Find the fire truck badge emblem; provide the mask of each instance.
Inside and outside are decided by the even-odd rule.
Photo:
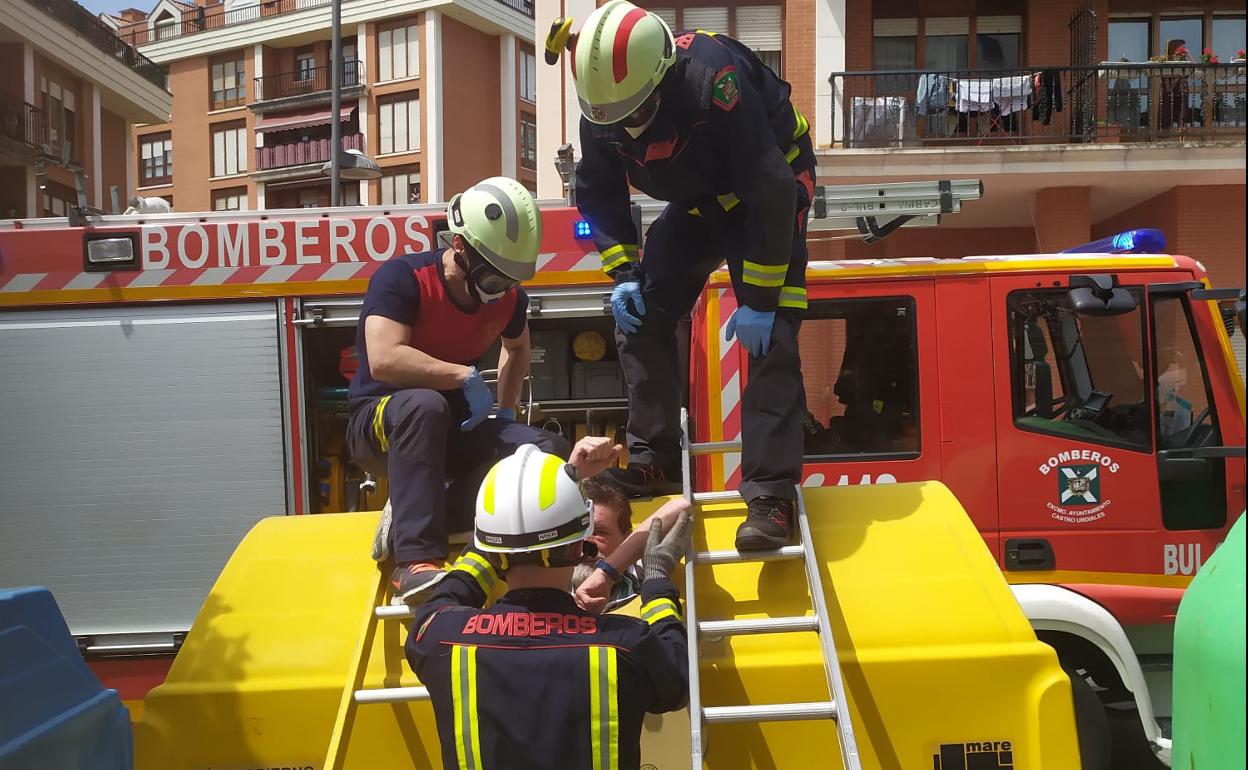
[[[601,121],[606,119],[606,113],[602,108],[596,105],[590,107],[591,116],[594,120]]]
[[[1060,502],[1064,504],[1069,503],[1077,505],[1082,504],[1095,504],[1100,502],[1100,482],[1097,465],[1076,465],[1060,467],[1057,476]]]

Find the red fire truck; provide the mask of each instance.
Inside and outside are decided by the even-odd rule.
[[[441,206],[108,216],[75,223],[54,219],[0,222],[0,453],[1,585],[51,586],[87,659],[134,707],[162,676],[216,576],[243,534],[262,517],[380,508],[386,490],[350,465],[343,446],[346,379],[362,293],[375,268],[393,255],[435,247],[445,219]],[[1244,388],[1228,335],[1239,334],[1199,262],[1182,256],[1083,254],[818,262],[809,266],[809,312],[800,335],[807,397],[805,485],[871,485],[938,479],[955,493],[984,537],[1038,634],[1056,648],[1064,666],[1096,691],[1107,710],[1080,725],[1167,760],[1171,631],[1182,590],[1245,505]],[[624,388],[614,352],[606,282],[586,224],[565,203],[544,204],[544,252],[529,290],[534,353],[527,419],[569,436],[618,431],[626,419]],[[688,397],[698,441],[738,439],[747,358],[723,333],[735,302],[725,273],[715,275],[688,324]],[[731,489],[739,478],[739,457],[700,458],[697,487]],[[887,234],[868,220],[867,237]]]

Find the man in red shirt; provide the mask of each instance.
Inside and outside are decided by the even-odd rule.
[[[392,577],[395,601],[412,601],[443,578],[447,547],[448,514],[464,518],[457,529],[470,529],[476,491],[491,465],[526,443],[566,458],[570,450],[563,437],[515,422],[515,407],[530,364],[530,343],[526,317],[528,298],[519,283],[534,276],[541,237],[540,212],[531,194],[515,180],[494,176],[453,197],[448,208],[449,248],[397,257],[382,265],[370,280],[360,318],[356,342],[360,364],[349,389],[348,445],[353,459],[371,473],[388,476],[393,519],[386,544],[397,565]],[[496,418],[486,419],[497,400],[473,364],[501,337]]]

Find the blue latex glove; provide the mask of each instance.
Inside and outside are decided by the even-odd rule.
[[[757,311],[747,306],[740,306],[730,318],[726,330],[727,339],[731,340],[735,336],[747,350],[751,356],[758,357],[766,356],[769,350],[775,313]]]
[[[462,389],[470,411],[469,417],[460,424],[461,431],[471,431],[487,417],[494,402],[493,394],[477,369],[473,367],[469,376],[463,384]]]
[[[611,295],[610,304],[616,325],[625,334],[635,333],[641,324],[640,316],[646,313],[644,301],[642,297],[640,283],[636,281],[626,281],[615,285]],[[628,306],[628,300],[631,300],[636,310],[636,317],[631,313]]]
[[[516,413],[515,409],[507,408],[499,408],[496,413],[495,419],[510,421],[514,422],[516,418]]]

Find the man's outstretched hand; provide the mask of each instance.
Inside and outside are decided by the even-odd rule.
[[[593,476],[614,465],[618,459],[623,450],[622,446],[613,442],[611,438],[586,436],[576,443],[571,452],[569,463],[577,472],[578,480],[583,480]]]
[[[691,524],[690,514],[688,509],[680,512],[676,523],[666,535],[662,535],[662,522],[656,518],[651,523],[645,552],[642,559],[643,573],[643,582],[653,579],[670,577],[677,564],[686,554],[688,542],[688,534]]]

